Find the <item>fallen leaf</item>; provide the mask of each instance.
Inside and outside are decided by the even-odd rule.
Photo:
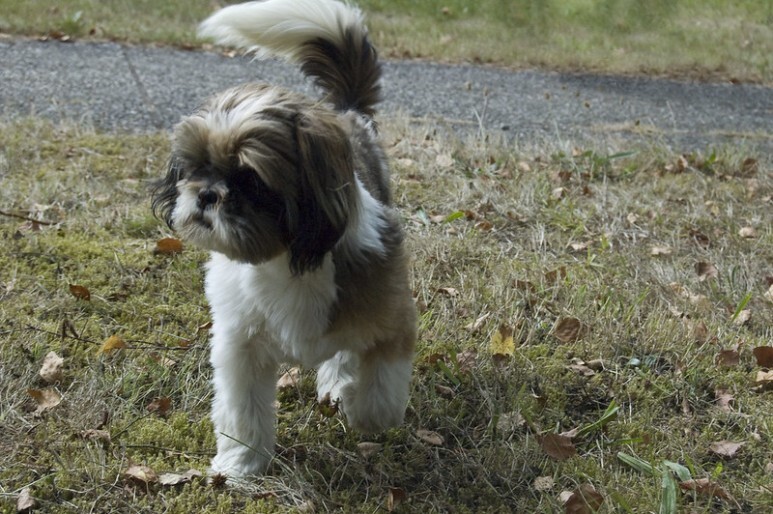
[[[552,433],[539,436],[537,436],[537,440],[542,449],[547,455],[555,460],[560,461],[566,460],[576,455],[576,449],[570,437]]]
[[[277,382],[277,388],[280,390],[297,387],[300,377],[300,368],[296,367],[293,367],[286,372],[281,376]]]
[[[591,514],[595,512],[600,508],[604,501],[604,497],[594,489],[592,485],[588,484],[582,484],[570,495],[564,503],[566,514]]]
[[[159,484],[165,486],[173,486],[191,482],[194,478],[203,476],[203,473],[195,469],[191,469],[182,474],[172,473],[164,473],[158,476],[158,480]]]
[[[513,411],[500,414],[496,424],[496,428],[498,432],[504,435],[508,435],[514,432],[524,426],[526,422],[524,417],[517,411]]]
[[[570,243],[570,248],[574,251],[579,252],[583,252],[587,250],[591,245],[593,241],[584,241],[586,242],[578,243]]]
[[[62,369],[63,363],[63,359],[53,351],[50,351],[45,357],[39,373],[40,377],[47,383],[54,383],[60,381],[63,377]]]
[[[449,168],[453,166],[454,162],[452,156],[449,154],[439,154],[435,160],[436,165],[441,168]]]
[[[27,392],[34,399],[37,404],[37,408],[34,412],[35,415],[40,415],[47,410],[49,410],[57,406],[61,403],[62,399],[61,395],[53,388],[48,388],[44,389],[28,389]]]
[[[80,285],[76,285],[70,284],[69,289],[70,292],[75,298],[86,301],[90,301],[90,291],[85,287]]]
[[[153,400],[148,404],[146,408],[149,412],[154,413],[163,418],[167,417],[169,410],[171,406],[171,399],[168,397],[158,397]]]
[[[773,389],[773,370],[769,371],[758,371],[755,378],[755,384],[759,387],[761,391],[765,391]]]
[[[698,276],[700,281],[704,281],[710,279],[717,278],[719,273],[716,267],[712,264],[708,262],[699,262],[695,264],[695,270]]]
[[[552,190],[551,195],[554,199],[559,200],[560,200],[565,197],[567,191],[566,188],[562,187],[557,187]]]
[[[399,507],[402,503],[406,501],[408,497],[406,492],[403,488],[398,488],[390,487],[388,492],[387,499],[387,511],[392,512]]]
[[[552,335],[560,341],[564,343],[569,343],[577,341],[582,335],[584,331],[584,326],[577,318],[569,317],[565,317],[559,319],[555,327],[552,332]]]
[[[110,433],[106,430],[92,429],[88,429],[81,432],[80,435],[81,438],[87,440],[96,440],[110,443],[111,439]]]
[[[738,234],[742,237],[748,239],[752,239],[757,237],[757,232],[755,228],[751,226],[745,226],[740,229]]]
[[[567,276],[567,272],[566,267],[562,266],[554,270],[549,271],[544,274],[547,284],[556,284],[559,280],[563,280]],[[533,288],[530,292],[534,292]]]
[[[737,366],[740,360],[740,356],[738,351],[734,349],[727,350],[721,350],[717,355],[715,360],[718,365],[725,367],[732,367]]]
[[[650,250],[650,255],[655,256],[667,256],[672,254],[672,249],[667,246],[653,246]]]
[[[539,492],[544,492],[554,488],[555,482],[552,476],[540,476],[535,479],[532,485],[535,490]]]
[[[719,389],[715,391],[715,395],[717,406],[722,412],[728,413],[733,412],[732,404],[733,404],[735,400],[734,395],[725,390]]]
[[[131,465],[124,473],[125,477],[133,481],[148,484],[158,482],[159,478],[155,471],[150,467],[142,465]]]
[[[743,442],[738,443],[729,441],[721,441],[713,443],[709,446],[709,451],[714,454],[726,458],[730,458],[734,457],[738,450],[746,444]]]
[[[442,287],[437,289],[437,291],[450,297],[457,297],[459,293],[457,292],[459,291],[454,288],[450,287]]]
[[[741,326],[745,325],[751,320],[752,314],[751,310],[746,309],[742,309],[737,315],[733,321],[734,325]]]
[[[474,348],[469,348],[461,352],[456,355],[457,364],[460,371],[465,372],[469,372],[473,370],[477,364],[477,350]]]
[[[694,491],[701,495],[716,498],[727,499],[731,499],[731,497],[724,488],[707,478],[703,478],[701,479],[688,480],[679,483],[679,487],[684,490]]]
[[[474,322],[473,322],[465,326],[465,329],[470,331],[474,333],[478,332],[483,325],[486,320],[490,317],[491,313],[488,312],[478,317]]]
[[[37,500],[32,496],[31,489],[28,487],[26,487],[21,490],[17,499],[16,507],[17,513],[25,513],[37,508],[38,506]]]
[[[444,439],[441,435],[436,432],[424,429],[420,429],[416,431],[417,437],[422,441],[430,445],[435,446],[442,446],[444,443]]]
[[[97,351],[98,354],[109,353],[116,350],[123,348],[126,346],[123,340],[117,335],[114,335],[109,337]]]
[[[451,388],[440,384],[435,384],[435,391],[442,396],[448,398],[452,398],[456,395],[455,391]]]
[[[357,444],[357,448],[361,456],[365,458],[369,458],[374,455],[378,453],[382,450],[383,446],[382,444],[374,442],[362,442]]]
[[[505,324],[501,324],[499,328],[493,333],[489,348],[490,352],[495,359],[497,358],[501,359],[514,356],[515,346],[513,336],[513,330]]]
[[[588,366],[586,364],[584,361],[574,358],[572,364],[567,365],[567,370],[568,369],[586,377],[592,376],[596,374],[596,372]]]
[[[174,238],[164,238],[157,241],[156,245],[153,251],[154,254],[159,255],[173,255],[181,253],[183,250],[183,246],[182,242],[178,239]]]
[[[757,365],[763,368],[773,368],[773,347],[769,346],[760,346],[753,349],[753,354],[757,361]]]
[[[768,301],[773,302],[773,284],[771,284],[768,288],[768,289],[764,294],[764,296]]]

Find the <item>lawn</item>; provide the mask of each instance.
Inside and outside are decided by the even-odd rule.
[[[646,2],[630,0],[487,0],[476,2],[461,0],[364,0],[359,3],[367,14],[373,37],[383,55],[392,58],[425,58],[442,61],[483,63],[520,68],[545,68],[568,71],[666,75],[672,77],[771,83],[773,77],[773,4],[767,0],[745,0],[730,2],[723,0],[650,0]],[[137,43],[172,44],[194,49],[201,45],[195,38],[195,26],[217,6],[232,3],[207,0],[127,0],[106,2],[98,0],[40,0],[34,1],[0,0],[0,33],[15,34],[62,39],[107,39]]]
[[[727,146],[681,155],[657,146],[622,147],[614,152],[546,144],[526,150],[491,137],[454,135],[437,121],[414,121],[398,115],[378,119],[393,172],[394,197],[404,219],[413,265],[413,287],[421,322],[410,406],[403,426],[369,438],[349,430],[341,416],[315,403],[314,370],[288,370],[279,382],[278,454],[265,478],[229,486],[203,476],[216,444],[208,413],[211,394],[207,344],[209,316],[202,292],[204,253],[179,242],[150,212],[148,188],[163,172],[169,149],[167,133],[117,134],[36,119],[0,123],[0,431],[0,512],[54,512],[516,512],[767,512],[773,501],[773,168],[770,158]],[[626,1],[533,2],[506,18],[508,2],[402,2],[364,2],[384,54],[531,66],[545,37],[538,23],[574,23],[600,36],[602,23],[587,18],[602,7],[632,24]],[[0,30],[11,33],[191,45],[192,26],[212,9],[212,2],[124,2],[11,2],[0,0]],[[753,23],[770,49],[771,6],[764,2],[686,2],[652,2],[672,15],[636,20],[637,27],[665,27],[699,3],[709,18],[723,12],[733,40],[748,36]],[[723,70],[697,52],[685,69],[697,76],[770,81],[770,66],[722,56]],[[499,23],[513,27],[516,39],[531,31],[534,39],[515,57],[500,57],[486,40]],[[636,57],[619,69],[612,58],[596,65],[581,51],[577,62],[543,61],[545,67],[664,73]],[[656,59],[658,45],[643,43],[642,52]],[[449,35],[446,45],[430,46],[432,37]],[[416,23],[416,43],[402,31]],[[417,14],[406,23],[405,8]]]

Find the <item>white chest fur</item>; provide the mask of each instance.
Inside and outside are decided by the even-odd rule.
[[[258,350],[268,352],[278,361],[291,361],[307,366],[313,366],[331,357],[340,347],[333,347],[323,336],[329,324],[330,311],[336,300],[337,295],[334,265],[329,255],[319,269],[296,277],[290,273],[286,254],[257,266],[232,261],[218,253],[213,253],[207,266],[206,291],[213,317],[213,343],[220,341],[242,341],[247,344],[263,346]]]

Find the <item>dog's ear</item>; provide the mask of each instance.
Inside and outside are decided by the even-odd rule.
[[[176,185],[181,176],[181,168],[180,161],[173,155],[169,161],[166,176],[155,183],[152,187],[152,198],[151,205],[153,214],[162,218],[171,229],[172,227],[172,213],[175,206],[178,193]]]
[[[354,185],[353,154],[350,140],[333,113],[316,111],[309,115],[299,114],[295,121],[295,134],[297,153],[297,191],[292,205],[287,206],[289,236],[290,266],[293,273],[299,274],[316,269],[322,264],[325,254],[333,248],[345,232],[354,200]]]

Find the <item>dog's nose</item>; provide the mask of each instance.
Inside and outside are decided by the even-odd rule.
[[[200,191],[198,195],[198,199],[197,204],[200,209],[204,209],[218,202],[218,194],[213,190],[208,188]]]

